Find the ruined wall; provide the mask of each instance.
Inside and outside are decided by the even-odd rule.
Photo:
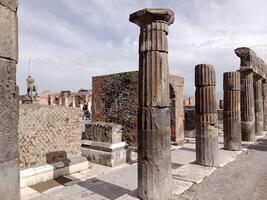
[[[106,122],[118,124],[122,125],[123,130],[123,141],[127,142],[131,146],[136,146],[137,140],[137,121],[138,99],[138,71],[132,71],[134,72],[129,72],[93,77],[92,80],[92,118],[93,122]],[[173,85],[174,90],[175,94],[174,100],[177,100],[174,104],[176,107],[174,112],[176,113],[172,119],[177,119],[173,126],[173,128],[175,127],[181,132],[177,134],[182,136],[176,138],[183,138],[184,131],[183,128],[183,118],[184,120],[183,111],[183,78],[176,76],[171,76],[170,80]]]
[[[18,122],[18,90],[16,86],[16,65],[18,61],[18,19],[17,14],[18,0],[0,0],[0,181],[1,179],[0,188],[0,199],[4,200],[11,199],[19,199],[20,193],[19,166],[18,136],[18,132],[17,128]]]
[[[122,125],[123,129],[123,141],[125,141],[131,145],[135,145],[137,140],[137,120],[138,98],[138,72],[128,72],[124,73],[114,74],[110,75],[93,77],[92,80],[92,120],[95,122],[100,121],[104,122],[108,122]]]
[[[74,108],[68,108],[60,106],[53,106],[27,105],[20,105],[19,114],[19,132],[20,154],[20,167],[22,168],[60,161],[67,161],[67,158],[75,156],[81,155],[81,120],[80,116],[81,110]]]

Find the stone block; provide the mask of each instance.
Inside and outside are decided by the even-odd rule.
[[[19,160],[18,158],[8,162],[0,163],[0,175],[1,179],[0,190],[0,195],[1,195],[0,199],[7,200],[15,200],[20,199],[20,190],[18,189],[20,184],[19,173]]]
[[[82,140],[87,140],[101,142],[106,143],[110,143],[112,144],[121,142],[122,136],[122,126],[117,124],[101,122],[92,122],[94,123],[89,123],[85,124],[85,131],[82,135]]]
[[[0,4],[1,4],[6,7],[7,7],[13,11],[13,12],[17,12],[18,4],[18,0],[0,0]]]
[[[90,148],[88,148],[84,145],[83,144],[82,151],[82,155],[86,157],[90,162],[99,164],[107,166],[113,167],[121,165],[126,164],[126,149],[122,150],[121,148],[126,148],[126,146],[124,142],[117,152],[116,149],[113,149],[113,151],[103,151]]]
[[[213,173],[214,172],[216,168],[212,167],[208,167],[194,164],[187,164],[185,165],[172,171],[172,174],[173,178],[180,180],[186,181],[198,184],[206,177]]]
[[[17,102],[16,81],[16,66],[15,62],[0,58],[0,116],[0,163],[1,163],[13,160],[18,157],[18,128],[17,130],[18,122]],[[1,49],[1,44],[0,47]]]
[[[1,29],[0,34],[0,57],[7,58],[13,60],[18,61],[18,21],[16,13],[13,12],[8,8],[0,4],[0,25]]]
[[[126,150],[128,146],[125,142],[121,142],[122,140],[122,126],[117,124],[107,123],[102,122],[100,123],[92,123],[86,124],[85,131],[82,138],[82,155],[84,156],[91,162],[108,166],[112,167],[124,164],[126,163],[126,156],[127,158]]]

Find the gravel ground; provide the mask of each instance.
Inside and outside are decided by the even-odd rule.
[[[267,135],[261,139],[254,145],[249,148],[247,152],[243,152],[235,161],[229,164],[224,167],[217,170],[210,176],[206,178],[203,182],[198,185],[194,185],[188,190],[185,193],[181,194],[177,200],[267,200]]]

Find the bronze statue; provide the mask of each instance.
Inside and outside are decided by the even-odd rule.
[[[31,76],[30,74],[26,80],[27,82],[27,97],[31,99],[32,100],[36,98],[37,96],[37,86],[35,85],[35,81]]]

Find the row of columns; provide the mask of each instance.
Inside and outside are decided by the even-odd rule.
[[[130,21],[140,26],[139,45],[139,99],[138,122],[138,194],[140,199],[147,200],[166,200],[171,198],[171,163],[170,122],[168,75],[168,49],[167,42],[168,26],[174,22],[174,15],[172,11],[168,9],[143,9],[130,15]],[[267,85],[263,80],[261,76],[256,76],[261,70],[265,71],[257,65],[256,74],[248,68],[240,72],[224,72],[224,111],[223,115],[224,131],[224,148],[228,150],[241,150],[242,146],[242,139],[248,141],[255,141],[255,135],[261,135],[267,127]],[[218,134],[218,129],[216,128],[217,118],[216,83],[216,78],[213,66],[208,64],[200,64],[195,67],[196,105],[195,109],[196,115],[196,163],[207,166],[218,166],[219,159]]]

